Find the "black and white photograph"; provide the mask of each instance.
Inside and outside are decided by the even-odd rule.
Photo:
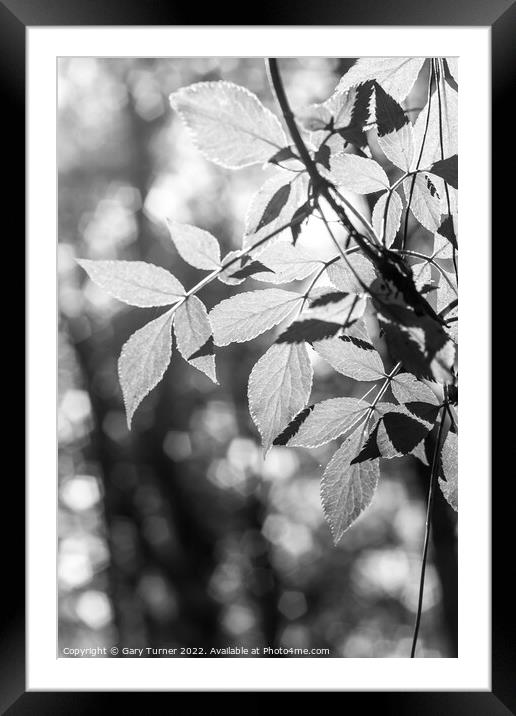
[[[10,716],[85,716],[128,705],[150,713],[168,712],[177,693],[342,692],[347,704],[398,716],[509,716],[514,710],[513,605],[510,587],[512,486],[507,426],[492,428],[492,396],[508,396],[507,370],[491,372],[493,336],[510,334],[510,302],[494,315],[505,321],[502,333],[492,326],[492,292],[511,283],[490,273],[511,261],[494,262],[494,246],[510,245],[511,183],[504,178],[513,161],[509,110],[516,16],[512,0],[425,3],[400,0],[396,8],[379,3],[273,7],[249,26],[223,6],[207,9],[124,0],[36,4],[29,0],[0,0],[0,33],[5,60],[0,66],[7,148],[19,155],[6,161],[6,265],[13,274],[25,232],[25,481],[18,479],[17,461],[6,473],[5,597],[0,629],[0,712]],[[501,470],[491,467],[495,454],[507,461]],[[492,376],[505,377],[504,388],[491,387]]]
[[[61,57],[57,63],[58,258],[58,658],[76,658],[456,658],[458,654],[458,537],[459,325],[458,286],[460,230],[458,153],[461,64],[455,56],[363,57]]]

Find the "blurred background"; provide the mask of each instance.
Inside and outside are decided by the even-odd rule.
[[[59,647],[79,648],[118,645],[122,647],[192,647],[261,646],[329,649],[330,657],[408,657],[416,608],[428,478],[427,468],[411,457],[382,461],[382,479],[371,507],[334,548],[320,505],[319,478],[337,443],[313,450],[274,447],[264,462],[247,406],[247,381],[251,368],[272,342],[270,332],[251,342],[217,350],[218,387],[186,363],[176,352],[161,384],[142,402],[128,433],[117,375],[119,350],[132,333],[163,310],[133,308],[112,299],[88,280],[74,258],[146,260],[171,270],[189,288],[200,276],[177,256],[163,221],[166,216],[210,230],[227,251],[240,246],[247,203],[266,177],[260,167],[231,173],[204,160],[167,104],[170,92],[196,81],[226,79],[248,87],[270,108],[275,110],[262,59],[217,58],[121,59],[67,58],[59,62],[58,160],[59,164],[59,489]],[[418,654],[425,657],[457,656],[456,516],[442,498],[437,500]],[[293,108],[328,98],[352,59],[283,59],[280,65]],[[363,395],[367,388],[334,372],[320,360],[315,362],[313,401],[341,395]],[[236,290],[215,280],[201,294],[209,309]],[[426,102],[427,77],[423,71],[405,106],[416,114]],[[314,219],[303,235],[303,241],[321,241],[321,228]],[[419,243],[430,240],[424,229],[409,224]],[[266,287],[249,279],[244,290]]]

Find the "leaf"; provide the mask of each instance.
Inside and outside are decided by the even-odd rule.
[[[375,109],[375,114],[378,137],[381,138],[402,129],[409,121],[401,106],[390,94],[386,93],[382,86],[376,82],[374,83]]]
[[[444,280],[444,276],[440,275],[440,281],[437,293],[436,308],[438,312],[439,312],[458,298],[456,277],[454,273],[449,273],[444,270],[444,273],[448,280]]]
[[[292,225],[291,228],[292,242],[295,247],[296,244],[302,229],[302,224],[304,220],[310,216],[312,209],[310,201],[307,201],[298,208],[294,213],[291,220]]]
[[[414,138],[416,150],[412,169],[415,169],[421,146],[423,146],[419,163],[419,167],[427,167],[441,159],[441,149],[438,94],[434,90],[430,102],[430,113],[425,137],[425,130],[427,122],[428,104],[421,111],[414,125]],[[458,94],[446,83],[441,83],[440,87],[442,120],[441,124],[443,137],[443,147],[444,157],[449,157],[458,153]]]
[[[233,251],[228,252],[222,261],[222,266],[228,265],[228,268],[223,270],[217,277],[220,281],[228,285],[238,285],[244,282],[245,278],[236,278],[235,275],[239,269],[245,267],[245,263],[242,257],[237,261],[233,261],[240,253],[240,251],[233,250]]]
[[[437,404],[420,401],[412,401],[402,404],[406,409],[419,420],[426,423],[431,426],[435,423],[440,410],[441,406]]]
[[[183,224],[169,218],[166,220],[170,235],[175,247],[182,259],[192,266],[204,270],[213,270],[219,268],[221,260],[219,243],[215,237],[209,232],[192,225]]]
[[[273,344],[255,365],[250,375],[248,388],[249,406],[251,416],[261,435],[264,449],[267,453],[274,439],[305,406],[309,399],[312,382],[312,367],[305,344]]]
[[[405,172],[408,172],[413,161],[414,151],[413,127],[410,123],[404,125],[401,129],[378,138],[379,145],[385,155],[393,164],[401,169]]]
[[[437,286],[432,284],[433,283],[427,283],[423,284],[419,292],[423,295],[425,295],[437,289]]]
[[[206,356],[214,355],[214,344],[213,337],[214,336],[210,335],[206,342],[197,350],[188,357],[187,361],[193,361],[194,359]]]
[[[350,98],[353,98],[353,105],[351,117],[351,124],[363,128],[370,122],[371,108],[371,102],[375,85],[373,80],[369,80],[359,84],[355,89],[350,89],[349,94]]]
[[[335,91],[324,103],[311,105],[301,112],[301,123],[308,130],[314,133],[321,131],[326,131],[330,126],[335,130],[346,127],[351,123],[353,110],[356,98],[356,89],[349,92],[345,93]],[[314,143],[317,147],[320,143],[315,141]]]
[[[320,164],[329,171],[330,169],[330,162],[331,150],[327,143],[320,147],[317,151],[314,156],[314,161]]]
[[[361,463],[378,458],[382,456],[377,442],[378,436],[378,432],[381,422],[382,421],[377,421],[373,429],[370,433],[360,452],[350,463],[352,465]]]
[[[305,279],[323,266],[322,261],[287,241],[281,240],[266,247],[264,251],[260,253],[260,262],[264,267],[261,272],[256,272],[255,279],[260,281],[277,284],[289,283],[292,281]]]
[[[439,315],[443,318],[449,318],[458,305],[458,299],[454,299],[442,309],[439,311]]]
[[[458,85],[458,58],[452,57],[446,57],[445,60],[447,64],[449,72],[457,85]]]
[[[428,428],[422,423],[403,414],[399,414],[392,412],[384,416],[378,432],[378,441],[379,447],[382,457],[386,458],[402,456],[409,454],[425,437],[428,432]],[[385,435],[382,435],[382,426],[385,431]]]
[[[314,134],[321,132],[320,142],[315,139],[314,143],[317,147],[327,133],[332,121],[332,114],[326,103],[315,104],[299,109],[296,113],[296,119],[299,125],[305,130]]]
[[[185,293],[183,286],[175,277],[163,268],[141,261],[95,261],[82,259],[77,262],[86,271],[90,279],[111,295],[119,300],[134,306],[141,307],[166,306],[178,301]]]
[[[429,169],[429,172],[438,176],[443,179],[449,184],[456,189],[458,189],[458,155],[454,153],[454,155],[443,160],[436,161]]]
[[[455,359],[455,346],[441,325],[428,315],[418,315],[410,309],[400,306],[391,309],[390,315],[385,314],[385,307],[374,302],[378,312],[377,316],[382,329],[392,358],[403,363],[405,369],[420,378],[426,378],[442,382],[451,382],[453,378],[453,367]]]
[[[400,226],[403,209],[402,200],[396,191],[393,191],[389,201],[388,212],[385,230],[385,243],[389,248],[394,241]],[[373,210],[372,218],[373,227],[377,235],[382,238],[383,234],[384,218],[387,198],[390,193],[386,192],[378,198]]]
[[[374,351],[376,350],[372,344],[367,341],[352,335],[347,334],[340,336],[340,339],[345,342],[350,342],[357,347],[363,350],[369,350]],[[359,325],[355,323],[351,329],[354,330],[356,325]]]
[[[379,354],[374,350],[365,350],[348,340],[343,340],[339,337],[314,342],[313,347],[319,355],[323,358],[339,373],[359,381],[375,381],[383,377],[385,373],[383,363]]]
[[[173,315],[171,311],[167,311],[135,332],[126,342],[123,347],[118,362],[118,372],[126,413],[128,428],[130,429],[133,416],[135,411],[143,399],[159,382],[163,376],[170,361],[172,346],[171,328]]]
[[[298,431],[300,427],[313,409],[315,405],[312,405],[305,408],[296,415],[287,426],[273,441],[273,445],[278,446],[286,446],[289,441]]]
[[[426,452],[425,445],[426,440],[420,443],[412,450],[410,454],[420,460],[424,465],[429,466],[429,464]]]
[[[448,434],[442,448],[441,459],[443,472],[445,479],[439,478],[439,482],[443,495],[452,508],[458,512],[458,439],[456,433],[448,432]]]
[[[370,405],[355,398],[342,397],[325,400],[314,405],[313,409],[300,426],[297,432],[288,443],[289,446],[312,448],[321,446],[346,433],[365,418]]]
[[[230,275],[230,278],[237,279],[243,279],[262,273],[267,272],[274,273],[274,271],[266,266],[262,263],[258,261],[251,261],[242,268],[238,270],[234,273]]]
[[[193,294],[182,304],[176,310],[174,317],[174,330],[178,349],[182,356],[193,366],[207,375],[213,382],[217,383],[215,368],[215,360],[213,348],[212,331],[206,308],[201,300]]]
[[[377,445],[382,457],[388,459],[409,454],[426,436],[433,424],[421,421],[411,414],[402,406],[391,406],[388,411],[382,416],[377,433]]]
[[[375,94],[376,121],[379,146],[390,161],[405,172],[409,171],[412,164],[414,152],[414,143],[413,128],[401,106],[376,83]]]
[[[427,455],[421,455],[421,450],[424,454],[424,441],[428,433],[434,425],[440,406],[421,403],[411,403],[412,412],[404,405],[394,405],[390,403],[384,402],[376,405],[376,411],[379,416],[373,430],[369,432],[369,437],[362,450],[353,461],[357,463],[380,457],[388,459],[410,454],[414,454],[421,459]]]
[[[431,403],[435,405],[439,404],[438,399],[432,389],[413,375],[409,373],[403,373],[392,377],[390,385],[394,396],[399,403],[407,403],[417,401]]]
[[[273,195],[266,206],[263,214],[255,230],[258,231],[279,216],[289,198],[291,187],[290,182],[281,186]]]
[[[417,220],[426,228],[433,233],[437,230],[440,225],[441,213],[441,204],[439,195],[436,192],[435,185],[431,182],[426,174],[419,173],[407,178],[403,183],[405,195],[408,204],[410,198],[410,209]]]
[[[405,99],[412,88],[425,61],[425,57],[373,57],[371,58],[360,58],[341,79],[337,87],[337,92],[344,92],[352,87],[370,80],[376,80],[386,92],[399,102]]]
[[[338,289],[346,293],[359,294],[364,293],[364,284],[367,288],[375,279],[376,275],[373,264],[365,256],[357,252],[352,254],[347,255],[347,260],[342,259],[328,266],[326,273],[332,284]]]
[[[343,324],[325,321],[318,319],[297,320],[290,324],[284,332],[276,339],[276,343],[295,343],[319,341],[319,340],[333,336],[343,329]]]
[[[324,472],[321,483],[321,497],[324,513],[330,527],[335,545],[341,539],[344,533],[370,504],[373,498],[379,479],[379,460],[374,460],[359,464],[350,465],[351,461],[358,453],[361,447],[361,440],[360,431],[355,431],[333,455]]]
[[[414,284],[420,293],[423,294],[423,288],[426,286],[431,286],[434,281],[432,271],[432,266],[429,261],[424,261],[412,265],[412,269]]]
[[[227,345],[233,342],[244,342],[252,339],[271,328],[290,316],[296,311],[303,299],[299,294],[279,289],[267,289],[242,293],[222,301],[211,310],[210,321],[213,327],[215,345],[222,346]]]
[[[446,332],[457,343],[458,331],[458,323],[457,288],[455,274],[446,274],[449,281],[442,279],[437,292],[436,310],[440,313],[446,309],[445,319],[447,323]],[[454,286],[454,288],[451,287],[448,281]]]
[[[291,181],[292,173],[282,170],[277,170],[275,174],[266,181],[252,198],[246,217],[243,241],[243,248],[248,248],[255,243],[291,222],[298,209],[307,202],[308,190],[308,178],[306,173],[298,174]],[[290,187],[286,201],[281,207],[278,214],[265,225],[260,226],[263,216],[274,197],[283,189],[285,197],[287,193],[286,186]],[[281,231],[273,240],[278,240],[284,235]]]
[[[265,107],[253,93],[244,88],[229,82],[217,81],[215,82],[200,82],[180,89],[170,95],[171,106],[179,115],[190,131],[199,150],[210,160],[226,168],[235,169],[258,163],[265,163],[278,151],[289,143],[277,117]]]
[[[453,247],[458,248],[456,236],[452,217],[448,214],[443,220],[437,232],[434,236],[434,257],[436,257],[439,252],[439,258],[452,258],[452,251],[445,243],[438,240],[441,238],[447,239]]]
[[[323,305],[318,305],[312,306],[303,312],[303,317],[317,319],[328,322],[339,323],[341,326],[345,324],[349,326],[355,321],[361,318],[367,306],[367,295],[358,296],[354,294],[348,294],[342,293],[342,299],[332,301]],[[326,296],[329,292],[335,296],[335,292],[327,289],[320,293],[316,290],[312,292],[314,296]]]
[[[330,291],[332,292],[325,293],[312,300],[310,304],[312,308],[322,307],[327,305],[341,301],[346,298],[350,294],[344,292],[338,291]]]
[[[284,147],[277,152],[271,157],[269,158],[268,162],[274,164],[279,164],[284,161],[298,158],[294,152],[292,147],[288,146],[289,147]]]
[[[368,144],[364,128],[369,121],[370,113],[369,106],[372,94],[373,82],[368,82],[346,92],[335,91],[331,97],[322,104],[314,105],[306,109],[302,115],[301,120],[306,129],[312,132],[311,136],[314,146],[319,147],[323,140],[327,140],[324,147],[328,147],[332,153],[341,152],[349,141],[359,148]],[[336,136],[328,140],[329,131],[336,133],[342,138],[338,150],[333,140]],[[327,166],[323,161],[323,166]]]
[[[358,146],[363,147],[367,145],[367,136],[364,130],[365,126],[370,123],[371,109],[371,103],[373,92],[374,84],[371,80],[361,84],[354,90],[350,91],[350,95],[354,91],[355,93],[350,125],[355,129],[355,134],[354,138],[349,140]]]
[[[341,154],[332,157],[330,178],[337,186],[342,186],[348,190],[360,194],[366,194],[387,189],[389,186],[389,180],[383,168],[374,160],[350,154]]]
[[[217,239],[210,233],[195,226],[180,223],[168,218],[167,223],[170,232],[171,238],[178,252],[183,259],[192,266],[205,270],[214,270],[220,266],[220,248]]]

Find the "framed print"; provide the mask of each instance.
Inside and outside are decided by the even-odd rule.
[[[1,8],[8,61],[2,71],[13,146],[26,147],[25,200],[11,192],[20,209],[8,211],[12,235],[19,237],[21,210],[26,220],[27,371],[26,592],[22,596],[24,554],[14,553],[9,582],[15,584],[5,613],[2,706],[8,713],[88,713],[99,706],[97,692],[131,692],[242,692],[343,691],[393,713],[509,713],[515,710],[511,603],[504,585],[510,541],[507,488],[491,479],[491,240],[510,203],[502,169],[510,164],[511,144],[503,128],[513,63],[514,7],[508,2],[436,8],[399,4],[403,24],[382,7],[285,12],[254,26],[225,23],[225,9],[202,25],[191,25],[183,10],[115,3],[105,9],[58,3],[50,9],[12,2]],[[21,482],[9,500],[24,513]],[[18,519],[7,544],[24,544]],[[22,174],[20,155],[9,165]]]

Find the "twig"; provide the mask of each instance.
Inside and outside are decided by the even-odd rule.
[[[397,287],[410,302],[412,308],[416,307],[438,322],[443,323],[428,302],[417,290],[408,270],[402,272],[399,265],[393,261],[392,253],[383,248],[373,231],[373,239],[372,243],[356,230],[349,218],[344,207],[337,202],[333,192],[345,203],[344,199],[332,183],[320,175],[314,162],[301,136],[287,98],[279,72],[276,59],[269,58],[268,65],[271,82],[286,123],[299,155],[306,163],[306,167],[312,181],[315,202],[319,195],[324,197],[331,207],[337,214],[350,235],[356,242],[366,257],[370,259],[379,274],[383,276],[386,272],[390,275],[388,280],[394,281]],[[359,279],[360,283],[370,295],[374,296],[370,289]],[[374,295],[375,300],[383,304],[383,299],[378,295]]]
[[[369,406],[362,433],[362,438],[365,431],[368,423],[378,403],[383,396],[390,384],[393,378],[399,371],[401,369],[402,363],[398,362],[389,374],[385,376],[385,379],[380,388],[378,392],[372,402]]]
[[[324,262],[321,268],[317,273],[311,282],[303,296],[303,301],[299,313],[301,313],[314,287],[322,275],[326,270],[329,266],[341,260],[341,256],[337,256]],[[357,250],[358,247],[354,247],[347,252],[350,253]]]
[[[429,543],[432,511],[438,472],[439,460],[439,451],[444,425],[444,417],[446,409],[446,405],[444,405],[441,412],[441,418],[432,460],[429,490],[428,496],[424,543],[421,568],[417,611],[414,629],[410,658],[414,658],[416,649],[421,619],[423,601],[425,577]]]
[[[349,249],[343,249],[338,242],[318,202],[315,204],[324,223],[328,233],[334,244],[344,260],[348,268],[354,276],[366,293],[370,293],[369,287],[365,284],[348,259],[347,254],[350,253]]]
[[[353,213],[355,216],[363,225],[367,230],[369,234],[369,238],[371,239],[373,243],[380,244],[380,240],[371,224],[356,208],[353,204],[346,199],[336,187],[332,187],[332,189],[336,195],[351,213]]]
[[[295,220],[292,220],[286,224],[279,227],[257,241],[249,247],[241,250],[230,260],[213,271],[192,287],[176,305],[176,309],[192,295],[196,294],[201,289],[215,279],[227,269],[252,252],[257,248],[286,229],[291,228],[304,221],[306,217],[303,216]]]
[[[440,68],[436,59],[434,61],[435,65],[436,81],[438,101],[439,123],[439,130],[440,146],[441,160],[444,160],[444,147],[443,134],[442,111],[440,87],[442,75]],[[443,178],[447,202],[447,210],[450,220],[453,225],[449,192],[447,181]],[[452,256],[454,268],[457,280],[458,280],[458,269],[455,245],[452,246],[453,252]]]
[[[407,172],[390,186],[388,190],[388,194],[382,220],[381,233],[381,242],[383,246],[386,246],[386,235],[388,212],[390,202],[392,195],[398,186],[407,178],[413,173],[411,172]],[[415,176],[414,179],[415,182]]]
[[[436,267],[440,273],[457,296],[457,290],[444,270],[432,257],[417,251],[412,250],[400,249],[391,249],[396,253],[404,255],[411,256],[419,258]]]
[[[344,209],[336,201],[330,191],[330,187],[336,192],[347,208],[355,214],[366,228],[372,231],[373,240],[379,243],[374,231],[367,220],[343,197],[336,190],[328,181],[321,176],[301,136],[292,111],[279,73],[277,60],[269,57],[267,67],[272,87],[278,102],[287,127],[301,159],[305,165],[312,182],[314,193],[316,197],[320,194],[325,198],[346,226],[354,235],[355,239],[366,255],[376,258],[376,254],[362,235],[358,233],[345,213]]]
[[[416,166],[418,170],[422,157],[428,129],[430,116],[432,96],[432,87],[434,76],[434,70],[433,59],[432,61],[430,71],[428,90],[427,108],[427,113],[424,132]],[[402,243],[402,249],[405,249],[407,240],[408,222],[409,213],[413,195],[417,174],[414,174],[411,183],[409,195],[406,209],[403,234]]]

